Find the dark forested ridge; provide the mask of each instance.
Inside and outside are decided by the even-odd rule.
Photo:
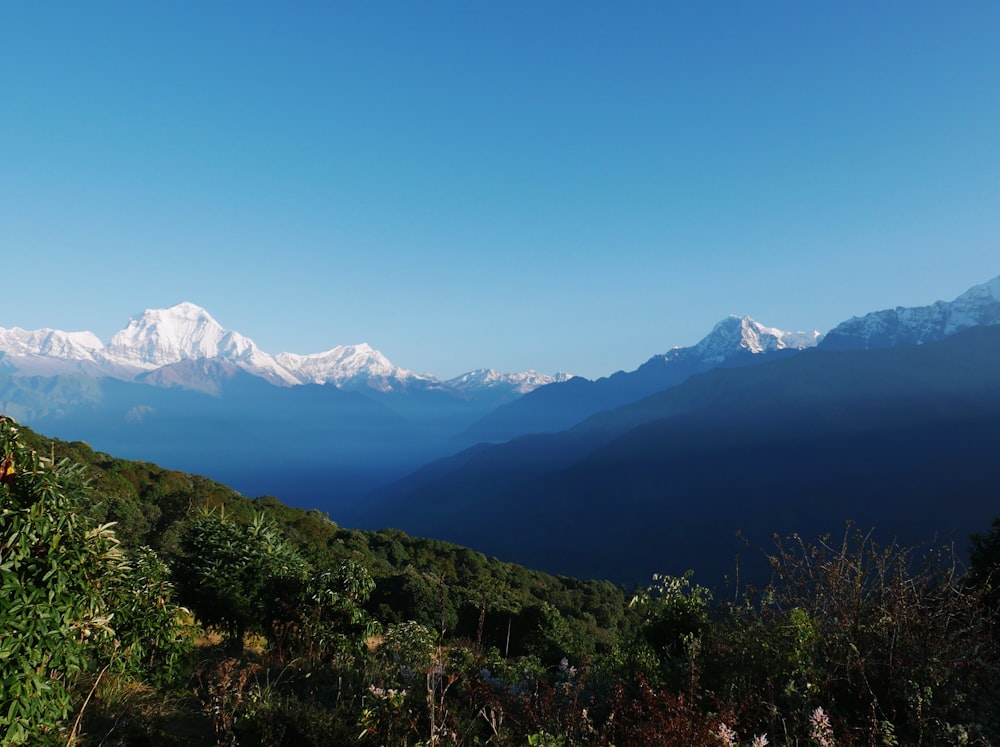
[[[552,605],[566,615],[591,621],[599,615],[603,629],[613,628],[622,617],[626,590],[604,581],[583,581],[541,573],[491,558],[473,550],[438,540],[411,537],[398,530],[362,531],[341,527],[323,512],[292,507],[271,496],[250,499],[213,480],[139,461],[119,459],[91,449],[87,444],[46,438],[21,427],[22,438],[38,452],[83,465],[93,487],[93,497],[85,512],[98,523],[115,522],[117,537],[126,548],[148,545],[169,562],[182,552],[178,541],[194,517],[204,510],[216,510],[240,523],[260,514],[268,520],[316,567],[334,567],[348,559],[364,565],[376,581],[377,592],[370,601],[373,612],[381,607],[390,619],[416,619],[429,626],[441,623],[440,585],[447,585],[446,611],[449,620],[478,615],[483,589],[504,589],[508,611],[544,604]],[[470,633],[467,618],[465,628],[448,625],[455,632]],[[462,606],[473,605],[472,612]]]
[[[679,573],[692,566],[714,585],[733,569],[735,555],[752,564],[773,533],[812,535],[838,531],[846,519],[876,527],[882,541],[953,541],[964,553],[966,536],[992,519],[1000,483],[994,456],[1000,433],[1000,328],[982,326],[927,345],[849,352],[807,351],[785,359],[747,367],[712,370],[638,402],[594,416],[569,431],[518,438],[504,444],[479,447],[431,465],[375,495],[355,521],[361,525],[394,525],[415,534],[431,534],[551,572],[635,582],[658,570]],[[551,540],[553,532],[572,539],[557,546]],[[736,533],[750,539],[748,548]]]

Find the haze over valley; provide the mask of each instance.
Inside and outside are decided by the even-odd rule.
[[[562,374],[502,373],[482,369],[445,381],[397,366],[368,344],[343,345],[312,355],[268,354],[242,333],[222,328],[207,311],[190,302],[138,314],[105,345],[93,333],[0,328],[0,409],[42,432],[126,457],[206,475],[253,496],[271,494],[302,508],[319,508],[344,525],[372,528],[391,526],[419,536],[439,537],[549,572],[635,583],[660,568],[677,574],[693,566],[717,580],[733,570],[736,555],[753,555],[774,532],[835,533],[847,519],[911,541],[964,537],[989,520],[993,505],[981,497],[1000,487],[989,454],[1000,428],[1000,277],[945,302],[881,310],[847,320],[825,333],[783,331],[741,316],[722,319],[698,344],[657,353],[637,369],[594,380]]]

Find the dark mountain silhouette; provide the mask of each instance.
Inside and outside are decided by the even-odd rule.
[[[676,348],[651,358],[632,372],[620,371],[610,376],[593,381],[577,378],[539,388],[493,411],[462,435],[466,442],[503,442],[524,434],[556,432],[567,429],[596,413],[615,408],[678,385],[693,375],[719,367],[736,367],[750,365],[794,354],[815,344],[819,333],[790,333],[764,326],[748,317],[731,316],[721,321],[695,346]]]
[[[655,572],[677,573],[696,567],[714,583],[735,570],[734,555],[744,555],[744,573],[762,575],[757,556],[772,532],[810,534],[841,531],[846,519],[908,542],[934,539],[936,531],[952,532],[964,552],[964,537],[991,520],[1000,490],[1000,472],[995,468],[1000,441],[1000,327],[972,328],[933,344],[856,352],[809,351],[784,360],[743,368],[713,370],[644,400],[592,418],[565,433],[524,437],[502,445],[478,447],[427,467],[372,498],[359,521],[460,542],[500,557],[558,573],[639,583]],[[747,549],[735,537],[739,529],[752,543]]]

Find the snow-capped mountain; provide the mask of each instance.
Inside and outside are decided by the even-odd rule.
[[[224,328],[204,309],[188,301],[165,309],[149,309],[131,318],[126,327],[114,335],[106,346],[91,332],[68,333],[49,329],[33,331],[0,328],[0,368],[24,374],[54,375],[67,373],[97,375],[167,387],[178,387],[217,393],[222,382],[232,376],[234,367],[278,385],[319,384],[354,390],[372,390],[385,393],[429,389],[447,389],[466,396],[478,390],[494,395],[497,389],[506,389],[508,394],[521,394],[561,378],[529,372],[513,374],[477,371],[447,382],[396,366],[386,356],[366,343],[338,346],[321,353],[308,354],[280,353],[273,356],[261,350],[249,337]]]
[[[8,329],[0,329],[0,349],[12,355],[48,357],[82,361],[95,361],[94,355],[104,347],[101,341],[91,332],[75,332],[69,333],[46,328],[29,332],[19,328]]]
[[[98,359],[104,344],[91,332],[75,332],[69,333],[46,328],[33,331],[16,328],[10,329],[0,328],[0,368],[15,370],[28,375],[50,375],[65,372],[96,372],[99,368]]]
[[[546,375],[535,372],[501,373],[485,367],[445,381],[394,365],[386,356],[366,343],[338,346],[321,353],[271,355],[261,350],[249,337],[222,327],[205,309],[187,301],[165,309],[149,309],[135,317],[105,345],[91,332],[64,332],[48,328],[32,331],[0,328],[0,370],[27,375],[83,374],[214,392],[222,380],[233,373],[232,366],[280,386],[307,384],[331,385],[344,389],[381,392],[442,391],[461,397],[518,397],[550,384],[568,382],[569,374]],[[669,385],[707,368],[765,353],[801,350],[817,346],[831,350],[878,348],[935,341],[967,327],[1000,324],[1000,276],[970,289],[951,302],[939,301],[928,306],[882,310],[847,320],[822,337],[819,332],[791,332],[765,326],[748,317],[731,316],[717,323],[710,333],[693,346],[675,348],[655,356],[631,373],[620,372],[608,378],[616,387],[640,390]],[[666,370],[675,371],[666,385],[662,379]],[[218,362],[227,366],[193,365],[198,362]]]
[[[489,368],[481,368],[448,380],[443,383],[460,392],[485,389],[505,389],[518,394],[525,394],[539,387],[553,383],[562,382],[574,377],[570,374],[560,373],[553,375],[541,374],[533,370],[515,374],[501,373]]]
[[[1000,276],[985,283],[974,286],[950,302],[938,301],[930,305],[918,307],[899,307],[874,312],[842,322],[825,336],[819,347],[831,350],[848,350],[892,347],[909,344],[921,344],[942,339],[961,330],[976,326],[990,326],[1000,324]]]
[[[707,363],[721,363],[735,356],[747,353],[754,354],[789,349],[799,350],[816,346],[821,335],[818,331],[808,332],[789,332],[765,326],[747,316],[741,317],[733,315],[717,323],[710,333],[692,347],[676,347],[662,356],[668,361],[695,360]]]
[[[275,358],[278,363],[294,375],[300,383],[332,384],[341,388],[369,387],[384,392],[405,388],[416,383],[431,385],[438,383],[433,377],[417,374],[394,365],[381,353],[365,343],[355,345],[339,346],[324,352],[304,355],[289,353],[280,353]]]
[[[188,360],[219,359],[233,363],[249,372],[277,383],[290,385],[300,383],[294,376],[278,364],[273,357],[260,350],[253,341],[239,333],[224,329],[208,312],[193,303],[183,302],[167,309],[151,309],[132,318],[126,328],[116,334],[102,352],[104,358],[114,364],[150,370]]]
[[[561,382],[529,392],[488,414],[465,433],[468,441],[501,442],[529,433],[555,432],[566,429],[603,410],[610,410],[676,386],[692,376],[724,364],[744,364],[763,360],[764,354],[786,351],[792,352],[814,346],[820,336],[818,332],[788,332],[764,326],[748,317],[731,316],[719,322],[697,345],[678,347],[652,357],[632,372],[620,371],[610,376],[593,381],[568,377]]]

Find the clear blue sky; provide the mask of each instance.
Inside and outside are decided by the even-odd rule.
[[[726,314],[747,314],[772,327],[826,330],[854,313],[951,298],[1000,272],[1000,3],[990,2],[455,2],[11,2],[0,3],[0,245],[3,256],[0,326],[94,331],[105,341],[141,310],[192,300],[269,352],[315,352],[365,340],[401,366],[447,378],[473,368],[563,370],[594,377],[637,366],[653,354],[695,342]]]

